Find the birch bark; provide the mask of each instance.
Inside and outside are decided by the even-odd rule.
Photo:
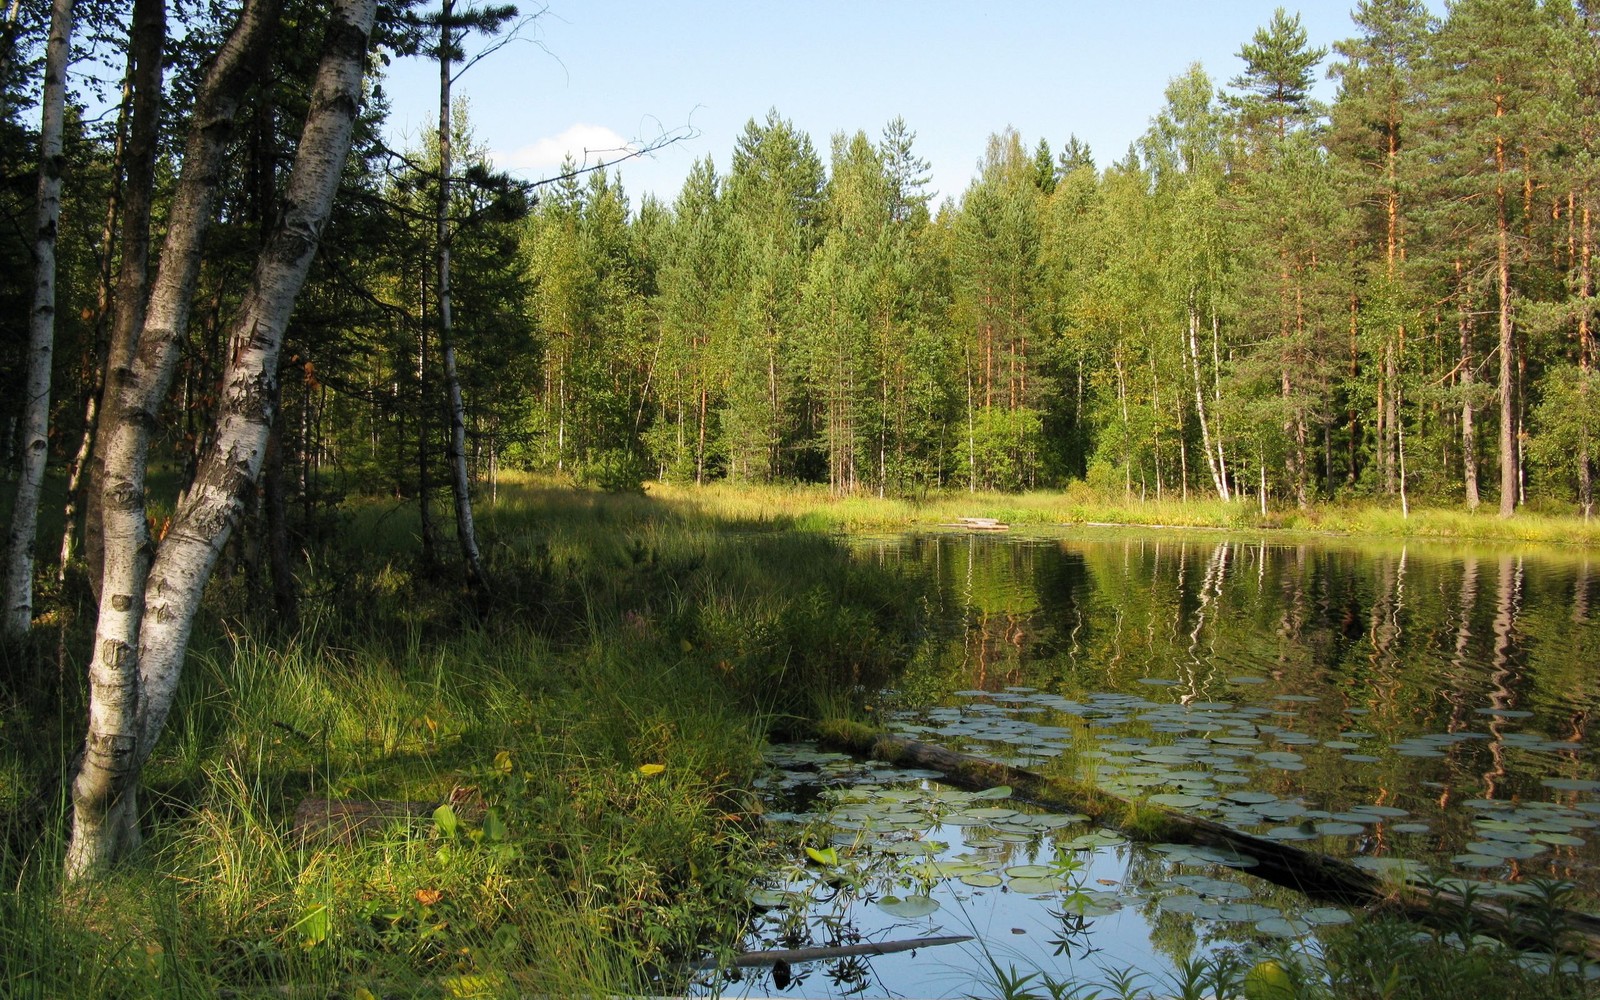
[[[69,880],[91,876],[137,843],[133,790],[170,710],[200,597],[262,465],[273,408],[278,357],[293,302],[303,284],[331,207],[351,139],[377,0],[339,0],[334,4],[309,110],[278,221],[259,256],[251,284],[228,327],[228,361],[211,441],[162,541],[153,550],[144,521],[144,463],[156,404],[171,384],[178,337],[186,322],[202,232],[218,180],[222,146],[251,65],[250,50],[263,40],[281,5],[269,0],[247,0],[238,23],[208,75],[186,155],[168,240],[136,357],[128,371],[118,374],[118,409],[105,461],[106,566],[91,680],[90,718],[84,758],[73,788],[74,827],[65,863]]]
[[[130,365],[143,325],[148,285],[151,217],[163,89],[162,53],[167,34],[164,0],[135,0],[130,45],[132,98],[126,166],[120,261],[112,308],[111,335],[101,377],[103,384],[94,420],[86,420],[83,449],[88,458],[86,490],[83,497],[85,549],[91,585],[98,597],[104,558],[101,497],[104,480],[104,458],[97,449],[100,423],[107,418],[115,390],[108,374]],[[64,535],[63,564],[67,563],[72,526],[70,522]]]
[[[56,302],[56,243],[61,201],[66,72],[69,58],[73,15],[73,0],[54,0],[47,44],[41,117],[40,158],[36,223],[34,234],[34,293],[29,322],[28,364],[23,413],[21,470],[8,537],[3,610],[3,634],[18,640],[27,634],[32,620],[32,585],[39,505],[48,453],[48,425]]]

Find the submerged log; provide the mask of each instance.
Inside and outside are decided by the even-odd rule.
[[[1600,960],[1600,915],[1515,901],[1494,901],[1450,891],[1418,880],[1380,877],[1341,858],[1237,830],[1215,820],[1109,793],[1092,785],[1048,777],[1037,772],[889,734],[859,724],[835,721],[824,724],[819,734],[821,742],[847,751],[904,766],[914,766],[940,772],[953,785],[978,790],[1004,785],[1012,787],[1012,797],[1053,811],[1080,813],[1139,842],[1185,844],[1241,854],[1258,862],[1244,871],[1314,899],[1394,913],[1448,932],[1466,927],[1523,948],[1558,950]]]
[[[712,959],[703,960],[690,966],[693,971],[702,971],[724,967],[750,968],[852,957],[883,955],[931,947],[963,943],[975,939],[970,935],[928,937],[896,941],[862,943],[849,945],[812,947],[795,949],[777,949],[737,954],[730,962],[724,964]]]

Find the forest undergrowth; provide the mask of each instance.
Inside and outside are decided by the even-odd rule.
[[[764,846],[756,806],[744,790],[770,732],[788,732],[885,682],[918,637],[917,584],[890,572],[852,562],[841,544],[817,534],[704,516],[644,498],[505,489],[485,515],[494,597],[485,611],[456,584],[454,569],[417,564],[411,514],[374,500],[340,515],[339,538],[301,572],[301,629],[282,635],[241,573],[218,577],[168,734],[147,771],[143,848],[134,860],[89,886],[61,886],[65,778],[81,731],[86,627],[70,590],[27,656],[63,678],[52,704],[8,700],[0,744],[0,807],[5,836],[0,903],[0,976],[9,996],[82,997],[258,995],[365,996],[665,993],[682,987],[684,959],[738,943],[748,887]],[[351,844],[295,824],[301,802],[353,813],[365,829]],[[403,800],[418,814],[384,819]]]

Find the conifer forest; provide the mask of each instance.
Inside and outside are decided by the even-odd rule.
[[[1600,73],[1595,14],[1580,2],[1459,2],[1437,19],[1421,3],[1371,0],[1357,5],[1351,37],[1327,50],[1310,46],[1295,16],[1280,12],[1240,47],[1244,71],[1220,80],[1195,65],[1173,77],[1146,131],[1128,150],[1089,150],[1070,134],[1031,138],[997,126],[967,189],[931,204],[913,122],[890,120],[879,134],[802,135],[777,108],[754,115],[733,149],[706,153],[672,202],[631,198],[608,169],[578,169],[533,187],[497,174],[458,101],[444,142],[389,150],[377,138],[386,109],[380,68],[372,75],[321,244],[280,350],[271,491],[289,505],[313,502],[319,472],[415,494],[449,482],[452,413],[458,409],[468,474],[483,481],[497,468],[559,469],[599,481],[802,481],[891,496],[954,488],[1027,490],[1083,479],[1145,497],[1204,495],[1294,505],[1360,495],[1512,510],[1531,500],[1590,511],[1596,458],[1594,241]],[[71,77],[58,153],[41,144],[38,122],[47,11],[8,23],[3,105],[7,274],[32,272],[41,155],[58,183],[48,463],[65,467],[94,443],[109,351],[132,308],[124,300],[165,228],[202,71],[233,15],[175,8],[155,41],[164,63],[144,68],[122,5],[77,5],[73,44],[101,61],[128,57],[121,105],[89,121]],[[192,476],[218,403],[225,320],[279,211],[315,67],[316,9],[288,7],[233,115],[174,376],[159,402],[159,447]],[[0,377],[8,468],[39,440],[28,330],[33,282],[7,281]],[[373,52],[396,53],[440,45],[389,11]],[[471,46],[501,30],[503,14],[457,28]],[[1308,95],[1321,74],[1337,79],[1337,99],[1325,106]],[[448,288],[437,279],[441,247],[450,257]]]

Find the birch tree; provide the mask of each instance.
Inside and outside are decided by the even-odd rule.
[[[1224,271],[1228,261],[1223,198],[1225,180],[1223,138],[1224,119],[1213,100],[1215,87],[1198,63],[1167,85],[1167,104],[1141,143],[1153,173],[1166,245],[1160,258],[1167,295],[1182,301],[1181,326],[1177,334],[1186,362],[1184,366],[1201,436],[1202,449],[1214,491],[1223,502],[1231,499],[1224,433],[1216,414],[1222,378],[1220,335]]]
[[[24,387],[22,472],[16,493],[8,539],[4,589],[3,632],[7,638],[20,639],[30,628],[33,605],[32,585],[38,511],[48,453],[49,409],[56,307],[56,235],[60,217],[67,66],[70,55],[73,9],[73,0],[54,0],[47,44],[42,105],[37,210],[33,244],[34,289],[29,326],[27,378]]]
[[[90,709],[83,757],[72,788],[73,828],[65,863],[68,879],[89,878],[138,844],[136,786],[172,704],[201,595],[261,468],[273,411],[280,348],[294,300],[303,285],[336,192],[360,102],[366,50],[376,14],[377,0],[336,0],[329,17],[321,60],[281,212],[258,257],[254,275],[228,326],[228,359],[210,438],[194,479],[159,543],[150,537],[146,516],[145,479],[151,430],[174,373],[200,258],[202,236],[214,202],[225,141],[254,64],[281,10],[275,0],[246,0],[236,25],[219,51],[199,93],[164,247],[136,354],[128,369],[115,372],[104,481],[105,569],[90,677]]]

